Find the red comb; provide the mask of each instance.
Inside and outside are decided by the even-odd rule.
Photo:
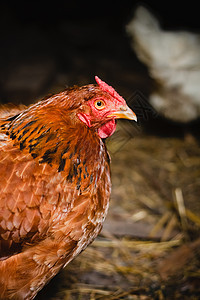
[[[110,86],[103,81],[97,76],[95,76],[95,79],[97,83],[102,90],[107,92],[113,97],[124,104],[125,101],[124,98],[117,93],[112,86]]]

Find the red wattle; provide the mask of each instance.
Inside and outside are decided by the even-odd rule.
[[[112,135],[114,132],[116,128],[116,122],[113,118],[112,120],[108,122],[102,126],[98,129],[98,133],[101,138],[106,138]]]

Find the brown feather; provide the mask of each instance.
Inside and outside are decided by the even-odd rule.
[[[110,174],[109,161],[105,146],[94,128],[89,128],[73,116],[83,102],[98,94],[106,94],[97,87],[91,85],[86,87],[70,89],[48,98],[30,107],[4,113],[0,123],[0,231],[0,272],[5,275],[0,277],[0,299],[33,299],[37,293],[62,267],[68,263],[91,243],[100,231],[107,212],[110,193]]]

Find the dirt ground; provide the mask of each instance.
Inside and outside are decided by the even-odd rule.
[[[200,203],[199,199],[200,189],[200,172],[199,121],[184,125],[172,123],[158,115],[148,104],[148,95],[155,86],[146,69],[137,59],[131,49],[124,28],[127,18],[121,18],[119,23],[114,24],[119,14],[113,20],[104,19],[99,15],[85,19],[79,16],[75,18],[63,18],[55,24],[44,24],[22,18],[23,12],[11,13],[6,9],[1,24],[11,24],[1,34],[2,46],[0,50],[0,101],[4,103],[11,102],[29,104],[50,93],[59,91],[67,86],[94,83],[94,75],[97,75],[115,88],[127,101],[139,117],[138,124],[127,121],[118,122],[116,133],[106,142],[112,161],[112,193],[109,212],[102,231],[98,238],[78,257],[57,275],[38,295],[36,299],[62,300],[133,299],[160,299],[200,299]],[[124,9],[123,16],[127,13]]]

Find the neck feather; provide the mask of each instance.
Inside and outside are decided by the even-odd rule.
[[[107,154],[105,146],[95,130],[86,126],[80,120],[77,125],[71,117],[67,118],[63,118],[62,114],[55,111],[49,115],[46,110],[36,114],[29,110],[28,110],[9,121],[5,125],[6,134],[13,140],[14,146],[18,147],[23,153],[30,153],[33,159],[37,161],[40,164],[46,163],[55,168],[65,176],[67,181],[71,182],[75,182],[77,189],[84,190],[92,183],[100,167],[107,159]]]

